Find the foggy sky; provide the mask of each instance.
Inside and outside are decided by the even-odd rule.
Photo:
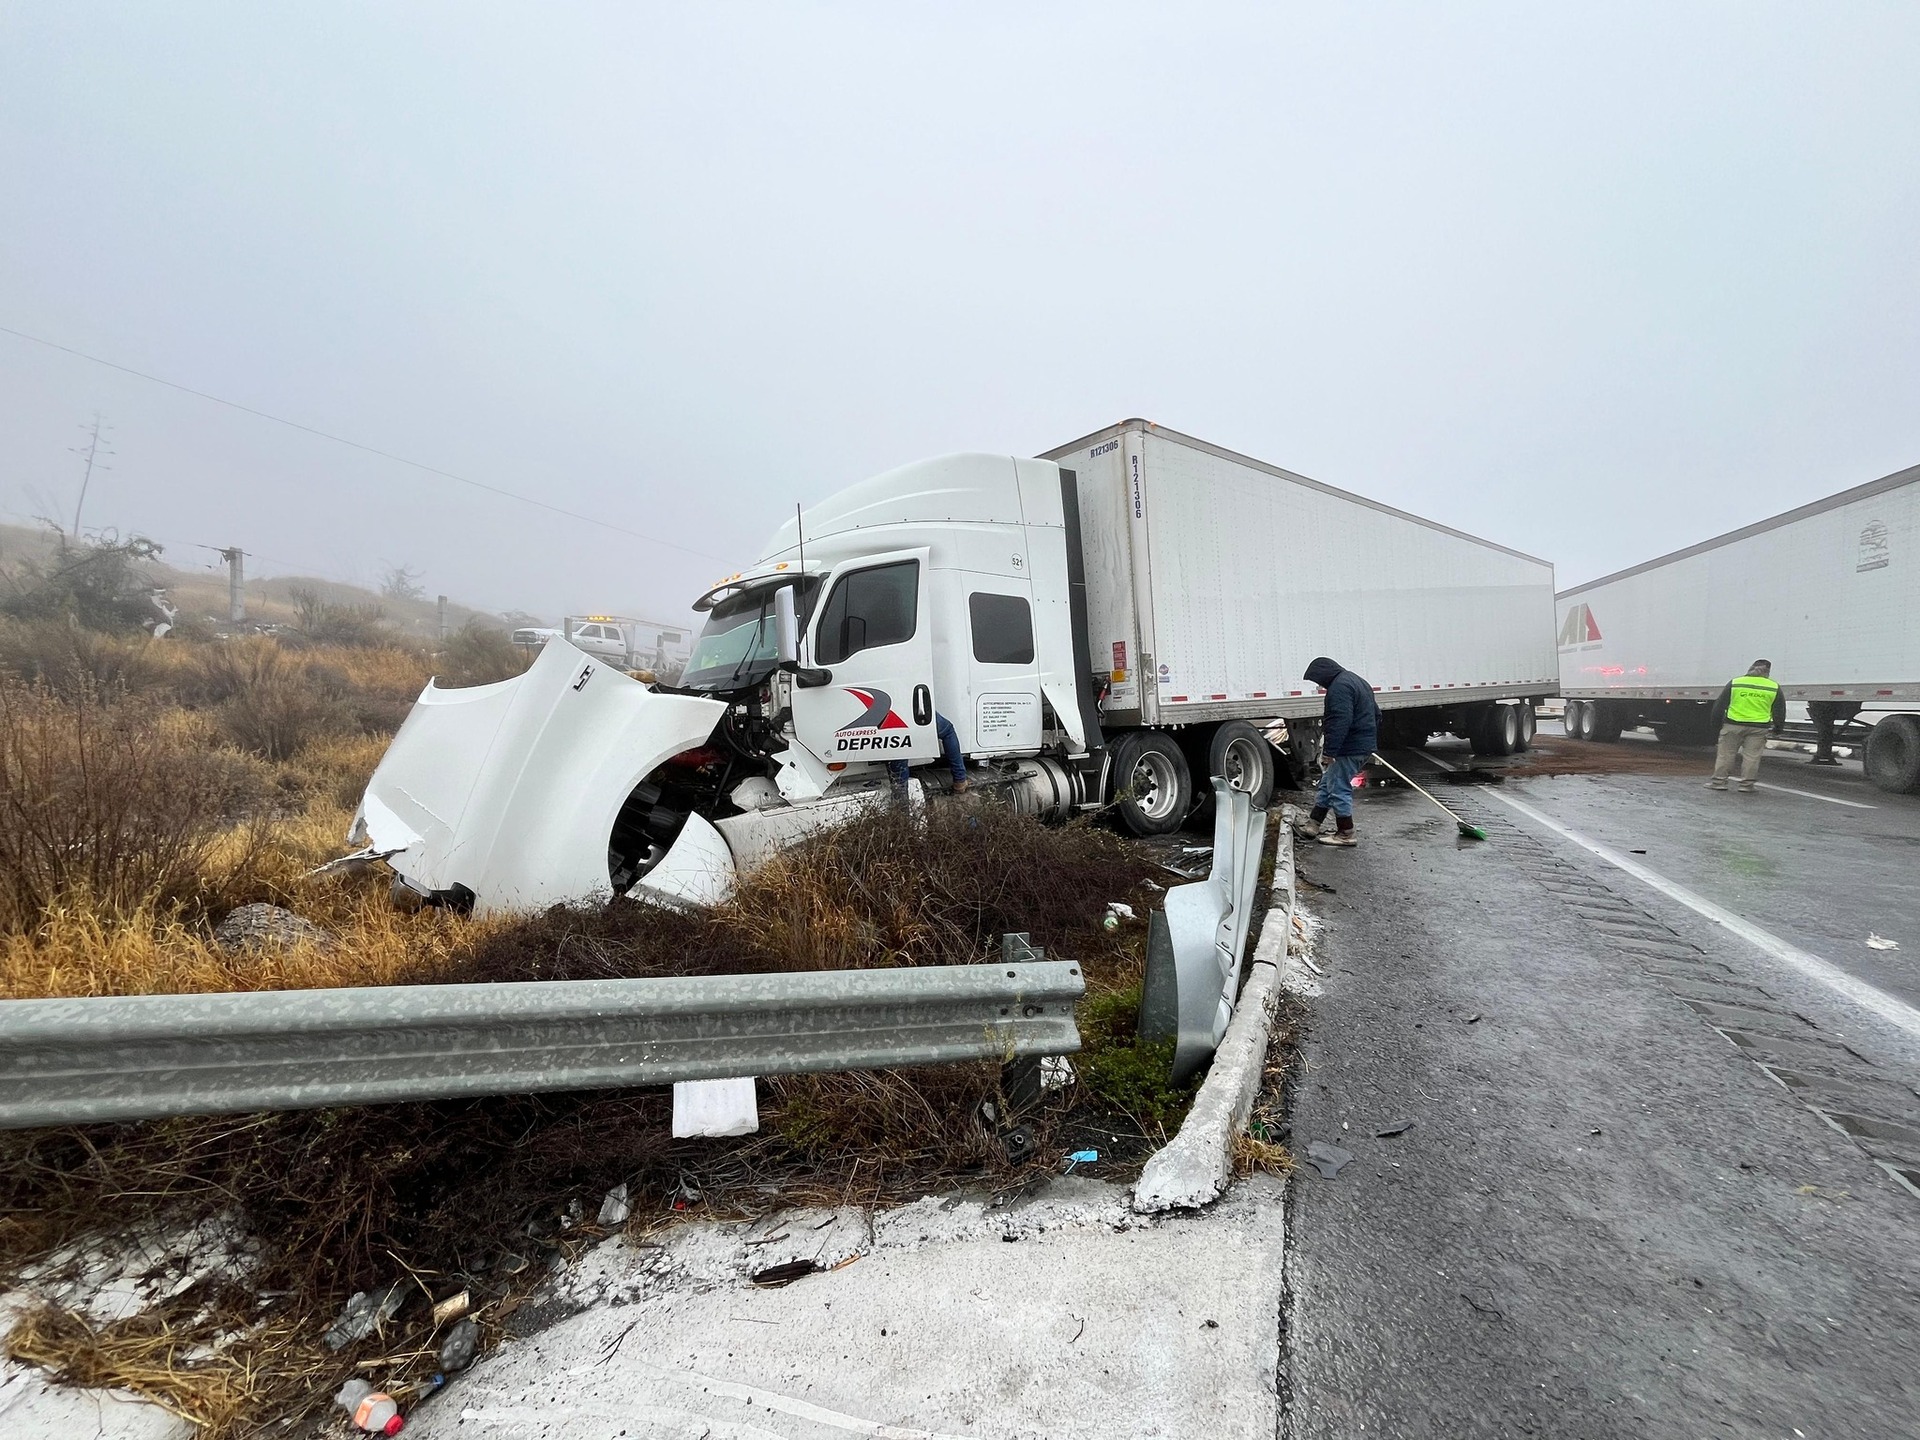
[[[0,335],[0,520],[73,509],[82,424],[103,411],[117,452],[88,495],[86,523],[154,534],[183,563],[240,543],[257,570],[375,581],[385,561],[416,565],[429,589],[487,607],[677,615],[710,580],[748,561],[792,506],[909,459],[961,448],[1033,454],[1129,415],[1147,418],[1555,561],[1562,588],[1920,460],[1920,5],[1884,4],[1169,6],[97,5],[0,2],[0,323],[704,553],[691,554],[494,497]]]

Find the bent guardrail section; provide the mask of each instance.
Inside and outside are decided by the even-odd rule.
[[[1084,977],[1072,962],[1043,961],[942,967],[657,979],[518,983],[11,1001],[0,1002],[0,1128],[548,1091],[658,1085],[685,1080],[894,1067],[1068,1053],[1080,1049],[1073,1004],[1084,994]]]

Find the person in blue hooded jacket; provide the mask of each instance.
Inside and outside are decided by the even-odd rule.
[[[1378,745],[1379,710],[1370,685],[1364,679],[1325,656],[1315,658],[1306,670],[1304,678],[1325,689],[1321,751],[1326,762],[1309,819],[1301,833],[1325,844],[1352,848],[1356,842],[1352,814],[1352,785],[1355,776]],[[1330,810],[1336,819],[1335,833],[1323,833],[1321,827]]]

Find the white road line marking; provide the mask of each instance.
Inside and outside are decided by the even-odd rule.
[[[1756,783],[1759,788],[1819,800],[1838,805],[1869,810],[1879,808],[1874,805],[1801,790],[1761,781]]]
[[[1483,793],[1503,803],[1656,890],[1737,935],[1765,953],[1915,1037],[1920,1037],[1920,1011],[1876,986],[1856,978],[1829,961],[1802,950],[1730,910],[1597,841],[1584,836],[1524,802],[1489,786]],[[1435,759],[1444,768],[1455,768]]]

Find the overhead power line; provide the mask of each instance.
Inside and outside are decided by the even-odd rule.
[[[61,344],[2,324],[2,333],[213,403],[371,455],[495,495],[691,555],[724,563],[726,558],[650,534],[634,530],[597,516],[578,512],[363,443]]]

